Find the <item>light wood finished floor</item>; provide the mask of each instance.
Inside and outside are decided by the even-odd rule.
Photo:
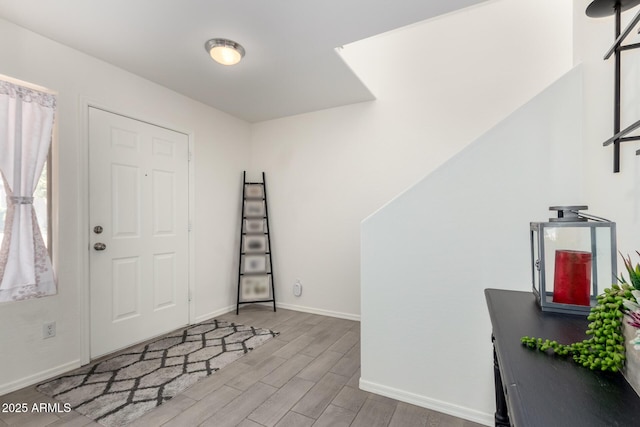
[[[322,426],[405,427],[419,426],[438,427],[476,427],[478,424],[363,391],[358,388],[360,373],[360,326],[358,322],[280,309],[275,313],[267,307],[255,305],[241,308],[239,316],[229,313],[219,318],[247,325],[279,331],[280,335],[207,378],[203,379],[174,398],[135,421],[130,426],[142,426],[189,427],[193,426],[288,427]],[[80,414],[72,411],[66,414],[42,413],[12,414],[0,413],[0,427],[13,426],[56,426],[75,427],[100,425]],[[50,398],[37,392],[33,386],[0,397],[0,402],[27,403],[56,402]]]

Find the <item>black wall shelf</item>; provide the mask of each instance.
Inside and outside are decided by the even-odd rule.
[[[621,27],[621,13],[640,4],[640,0],[595,0],[586,8],[586,14],[590,17],[597,18],[615,15],[615,41],[604,57],[605,61],[615,54],[614,105],[613,130],[614,135],[603,143],[603,147],[613,144],[614,149],[613,170],[614,174],[620,172],[620,143],[624,142],[640,140],[640,136],[625,136],[640,127],[640,119],[621,131],[621,53],[625,51],[632,50],[640,47],[640,43],[625,45],[621,44],[637,25],[640,21],[640,12],[639,10],[624,30]],[[636,155],[640,155],[640,150],[636,150]]]

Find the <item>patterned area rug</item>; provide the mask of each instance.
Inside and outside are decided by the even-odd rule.
[[[68,374],[42,384],[37,387],[39,391],[71,406],[75,410],[107,427],[124,426],[157,406],[170,399],[199,380],[211,374],[277,335],[271,330],[255,328],[217,320],[210,320],[162,337],[153,342],[134,347],[104,360],[83,367]]]

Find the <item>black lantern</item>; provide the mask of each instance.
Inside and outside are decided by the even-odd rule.
[[[548,209],[557,212],[557,218],[550,218],[548,222],[530,222],[532,287],[537,301],[543,311],[577,314],[584,314],[590,311],[591,306],[595,305],[599,287],[606,287],[617,281],[616,252],[616,233],[615,223],[602,218],[585,214],[579,211],[588,209],[588,206],[555,206]]]

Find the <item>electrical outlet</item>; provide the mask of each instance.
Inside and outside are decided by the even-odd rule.
[[[55,336],[56,334],[56,324],[55,320],[50,322],[45,322],[43,325],[43,339],[51,338]]]
[[[294,296],[298,297],[301,296],[302,290],[302,286],[299,279],[297,279],[293,287],[293,292]]]

